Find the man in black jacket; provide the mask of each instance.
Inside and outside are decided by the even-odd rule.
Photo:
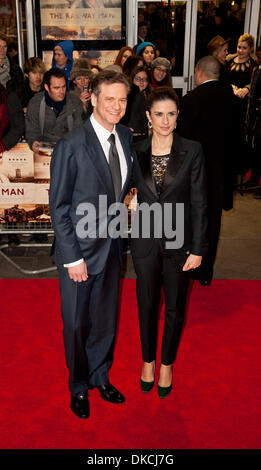
[[[124,396],[109,382],[108,373],[113,361],[113,347],[115,338],[121,259],[121,240],[112,236],[106,227],[116,218],[110,215],[109,207],[116,202],[122,203],[129,186],[132,171],[131,150],[130,146],[131,132],[126,128],[118,123],[126,110],[127,96],[129,85],[127,78],[122,74],[104,70],[96,76],[92,83],[92,99],[93,113],[83,126],[66,135],[57,142],[51,162],[50,209],[55,236],[54,255],[59,271],[62,312],[64,327],[64,340],[67,364],[69,371],[69,385],[71,393],[71,410],[80,418],[89,418],[88,389],[97,387],[103,399],[112,403],[119,404],[124,402]],[[85,228],[81,225],[84,219],[80,213],[84,206],[91,214]]]
[[[206,164],[208,209],[208,229],[209,247],[207,256],[203,258],[202,266],[194,272],[194,276],[203,285],[210,285],[213,275],[213,268],[215,260],[220,230],[222,208],[228,210],[233,207],[234,159],[237,153],[236,149],[238,142],[238,98],[219,81],[220,67],[219,62],[213,56],[206,56],[198,61],[195,71],[195,78],[196,88],[183,97],[178,122],[178,133],[182,136],[202,143]]]

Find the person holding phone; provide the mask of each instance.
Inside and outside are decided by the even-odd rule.
[[[90,65],[87,59],[79,59],[74,62],[71,72],[70,76],[71,84],[71,93],[78,97],[81,101],[83,106],[83,118],[86,119],[91,113],[91,109],[89,113],[91,90],[90,86],[93,75],[91,70]]]

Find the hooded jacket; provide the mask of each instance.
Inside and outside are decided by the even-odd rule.
[[[70,87],[70,75],[73,63],[73,50],[74,46],[72,41],[70,40],[67,40],[60,42],[55,46],[60,46],[64,53],[68,59],[68,61],[65,67],[59,69],[61,70],[66,74],[67,82],[67,91],[69,91]],[[52,68],[56,68],[55,53],[54,47],[53,51]]]

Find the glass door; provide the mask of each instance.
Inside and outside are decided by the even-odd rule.
[[[166,58],[171,61],[172,67],[171,73],[172,75],[173,86],[180,96],[187,92],[189,72],[189,48],[192,0],[160,1],[144,1],[137,1],[136,7],[136,11],[132,11],[133,17],[135,14],[137,19],[136,26],[136,30],[134,36],[134,40],[132,45],[136,44],[140,41],[139,34],[143,35],[143,39],[152,42],[157,48],[161,56]],[[141,25],[148,26],[143,31]],[[143,34],[146,30],[146,35]]]
[[[26,59],[35,55],[34,26],[34,21],[33,0],[0,0],[0,35],[8,41],[8,54],[11,59],[22,67]]]
[[[148,23],[148,32],[145,39],[155,43],[159,50],[161,55],[167,57],[172,63],[173,87],[179,92],[183,94],[194,87],[194,71],[196,60],[208,53],[207,44],[214,36],[219,35],[225,39],[230,38],[229,53],[235,53],[238,37],[245,32],[252,34],[257,41],[257,45],[261,43],[259,18],[261,13],[260,0],[183,0],[171,1],[127,0],[128,24],[128,45],[133,46],[138,42],[139,24]]]
[[[193,0],[192,12],[190,56],[189,85],[189,90],[194,87],[194,73],[195,63],[202,57],[209,54],[207,45],[212,38],[218,35],[225,39],[230,38],[229,47],[229,53],[235,53],[239,36],[250,29],[245,27],[246,17],[246,0],[229,1],[221,0]]]

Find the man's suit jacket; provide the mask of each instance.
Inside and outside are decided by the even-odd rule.
[[[83,258],[87,261],[88,274],[97,274],[101,272],[106,262],[111,243],[111,238],[87,237],[82,238],[77,231],[76,226],[83,216],[83,212],[77,215],[76,211],[80,204],[91,203],[97,212],[97,219],[95,212],[92,218],[92,227],[99,229],[98,211],[99,205],[99,195],[107,196],[107,209],[115,200],[114,191],[110,169],[101,145],[89,118],[82,127],[67,134],[56,145],[51,162],[50,209],[53,227],[55,234],[54,254],[56,264],[68,264]],[[127,162],[127,177],[118,202],[122,202],[127,191],[132,169],[130,144],[131,140],[131,132],[125,127],[119,124],[116,127]],[[105,215],[102,222],[109,222],[110,218]],[[119,240],[119,252],[121,244]]]
[[[155,202],[160,204],[162,209],[162,215],[164,218],[164,203],[172,203],[172,222],[173,230],[175,230],[176,214],[176,203],[184,203],[184,244],[182,248],[178,249],[167,249],[166,253],[176,258],[177,264],[184,263],[189,253],[197,255],[205,255],[207,251],[206,227],[207,227],[205,182],[205,173],[203,152],[200,144],[183,138],[175,133],[171,152],[166,171],[162,190],[159,196],[157,192],[151,166],[151,137],[134,145],[133,162],[133,184],[138,190],[138,204],[146,203],[151,207]],[[131,238],[131,250],[134,257],[144,257],[149,254],[155,241],[153,230],[153,225],[151,225],[150,238],[142,238],[141,231],[139,238]],[[166,239],[163,235],[162,240],[165,246]],[[137,211],[135,217],[140,217]]]
[[[231,90],[224,86],[218,81],[209,81],[197,87],[182,98],[178,123],[177,130],[181,136],[200,142],[202,144],[206,163],[207,185],[208,203],[210,209],[229,209],[233,207],[233,172],[235,168],[235,160],[238,154],[236,149],[239,141],[238,134],[239,130],[238,113],[239,99],[235,96]]]

